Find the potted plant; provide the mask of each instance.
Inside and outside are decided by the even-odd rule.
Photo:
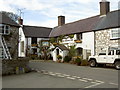
[[[75,60],[76,63],[79,67],[81,64],[81,58],[79,57],[78,56]]]
[[[61,62],[62,56],[61,55],[57,55],[58,62]]]
[[[67,63],[71,61],[72,57],[70,56],[65,56],[64,58],[64,62],[68,62]]]

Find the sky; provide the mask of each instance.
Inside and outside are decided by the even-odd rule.
[[[99,6],[99,2],[102,0],[0,0],[0,11],[3,11],[12,12],[16,14],[20,15],[20,10],[22,11],[21,16],[23,19],[24,26],[25,25],[37,26],[50,27],[52,28],[58,25],[58,16],[62,15],[65,16],[65,22],[68,23],[76,21],[82,19],[97,15],[99,15],[99,10],[100,12]],[[110,10],[113,11],[118,9],[118,3],[120,0],[108,0],[110,3]]]

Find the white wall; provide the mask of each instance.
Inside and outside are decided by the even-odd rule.
[[[84,43],[82,43],[83,49],[86,49],[91,50],[91,55],[94,55],[94,32],[85,32],[87,33],[83,33],[83,38],[82,42]]]
[[[69,44],[64,46],[67,46],[76,45],[76,48],[79,48],[80,47],[84,49],[85,50],[91,50],[91,55],[94,55],[94,32],[84,32],[86,33],[82,33],[82,43],[75,43],[74,40],[76,40],[76,34],[75,34],[73,39],[69,40],[71,39],[69,38],[65,40],[64,38],[62,43],[65,44]],[[84,53],[83,56],[85,55],[86,58],[85,52],[82,53]]]
[[[31,38],[29,38],[31,37],[27,38],[27,42],[28,46],[31,46]]]
[[[68,51],[66,50],[61,50],[61,49],[57,47],[57,48],[54,49],[54,51],[52,51],[53,61],[57,61],[58,59],[57,58],[57,54],[56,49],[59,49],[59,55],[63,56],[62,57],[62,62],[64,58],[68,53]]]
[[[19,30],[19,41],[18,52],[18,56],[21,57],[25,57],[25,55],[26,51],[25,53],[26,48],[26,44],[25,35],[24,35],[22,27],[20,27]],[[24,41],[24,52],[21,52],[21,42]]]

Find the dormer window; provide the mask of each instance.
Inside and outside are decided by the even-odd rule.
[[[7,35],[11,34],[10,33],[10,26],[8,25],[0,24],[0,34]]]

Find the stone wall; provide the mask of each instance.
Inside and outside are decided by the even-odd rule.
[[[5,40],[10,51],[11,56],[14,60],[15,59],[18,57],[18,49],[19,35],[19,31],[18,27],[15,27],[11,26],[10,29],[10,35],[4,35]]]
[[[97,56],[100,52],[104,52],[104,48],[105,49],[110,46],[118,46],[118,42],[119,44],[118,40],[114,40],[110,39],[110,34],[111,30],[109,29],[105,30],[103,30],[97,31],[95,33],[95,52]]]
[[[29,65],[29,59],[27,58],[20,58],[22,59],[14,60],[2,60],[2,75],[6,75],[15,74],[19,74],[27,72],[28,72],[32,69],[30,69],[28,63]]]

